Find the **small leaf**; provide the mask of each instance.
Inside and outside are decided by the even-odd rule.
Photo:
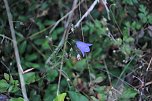
[[[131,49],[130,45],[126,44],[125,44],[121,47],[121,51],[126,55],[130,55],[131,53]]]
[[[69,98],[70,96],[71,101],[89,101],[85,96],[79,93],[74,92],[72,91],[67,92],[69,93]]]
[[[20,90],[16,85],[11,85],[8,90],[8,92],[14,93]]]
[[[37,54],[33,54],[35,53],[28,55],[25,57],[25,60],[30,62],[36,60],[38,58]]]
[[[8,101],[24,101],[24,99],[20,97],[18,98],[12,98]]]
[[[28,73],[24,74],[24,78],[27,85],[28,84],[35,82],[36,78],[35,73],[33,72]]]
[[[39,68],[40,66],[40,64],[29,62],[25,62],[25,64],[27,67],[34,68]]]
[[[49,44],[49,40],[45,40],[42,44],[42,48],[45,50],[49,49],[50,48]]]
[[[52,81],[56,80],[55,79],[58,75],[58,71],[56,70],[50,69],[52,70],[47,71],[47,80]]]
[[[22,55],[25,51],[27,45],[27,41],[22,42],[19,46],[19,50]]]
[[[137,94],[137,90],[136,92],[133,88],[129,87],[125,87],[125,89],[120,98],[123,99],[127,99],[134,98]]]
[[[43,43],[46,39],[37,39],[33,41],[35,42],[34,43],[37,45],[42,45]]]
[[[121,38],[117,38],[115,42],[114,40],[114,44],[119,46],[122,45],[122,39]]]
[[[9,84],[5,81],[7,80],[0,80],[0,92],[6,92],[9,86]]]
[[[86,60],[84,59],[82,60],[77,62],[74,67],[76,67],[74,68],[80,71],[83,71],[86,65]]]
[[[93,81],[96,83],[99,83],[103,81],[105,79],[103,77],[99,77]]]
[[[91,99],[94,101],[100,101],[98,99],[93,96],[91,96]]]
[[[67,93],[61,93],[63,94],[59,94],[53,101],[64,101],[66,94]]]
[[[52,35],[51,35],[53,40],[56,40],[57,39],[59,34],[60,34],[65,30],[62,28],[57,28],[57,29],[53,31]]]
[[[134,42],[134,38],[130,37],[129,37],[124,41],[128,43]]]
[[[4,77],[8,82],[10,79],[9,74],[5,73],[4,72]]]

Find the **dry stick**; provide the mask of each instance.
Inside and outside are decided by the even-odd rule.
[[[57,93],[58,96],[60,88],[60,84],[62,73],[63,64],[64,60],[64,56],[66,47],[66,41],[67,41],[70,29],[70,27],[69,27],[72,20],[73,14],[75,12],[72,12],[69,16],[65,26],[66,30],[64,32],[63,36],[64,40],[63,45],[64,43],[63,52],[60,68],[59,70],[59,74],[58,84]],[[75,6],[76,7],[78,0],[74,0],[73,3],[72,10],[74,11]]]
[[[80,26],[81,27],[82,39],[84,42],[84,35],[82,27],[82,22]],[[82,15],[81,13],[83,13],[81,11],[81,7],[79,5],[79,15],[81,19]]]
[[[0,37],[2,37],[11,41],[12,41],[12,39],[2,34],[0,34]]]
[[[21,86],[22,92],[24,99],[24,101],[29,101],[27,97],[27,95],[25,85],[24,79],[22,74],[23,72],[23,70],[21,66],[20,58],[17,45],[15,33],[13,22],[12,14],[11,14],[9,6],[7,0],[4,0],[4,2],[6,9],[7,14],[10,27],[11,33],[13,44],[14,49],[15,53],[15,57],[17,62],[18,71],[20,79]]]
[[[99,1],[100,0],[95,0],[88,10],[87,11],[82,17],[75,25],[74,27],[76,28],[79,27],[80,24],[85,17],[87,17],[94,8]],[[106,0],[102,0],[102,4],[103,3],[105,7],[107,12],[108,18],[110,21],[109,10],[107,6],[107,1]]]
[[[50,61],[53,56],[57,53],[58,53],[58,52],[62,47],[64,43],[65,37],[65,35],[63,35],[61,40],[58,45],[55,49],[54,51],[49,57],[46,61],[46,64],[51,64]],[[50,31],[49,33],[52,33],[53,31],[60,22],[70,15],[72,15],[70,14],[74,12],[74,10],[85,0],[82,0],[79,4],[74,7],[73,9],[60,19],[58,20]]]
[[[56,22],[54,26],[53,25],[53,29],[52,27],[49,33],[52,33],[53,31],[61,21],[68,17],[72,12],[73,14],[73,11],[85,0],[83,0],[69,12]]]
[[[74,27],[76,28],[79,27],[80,24],[84,18],[88,16],[95,6],[99,1],[100,0],[95,0],[88,10],[86,12],[82,17],[75,25]]]
[[[103,5],[105,6],[108,17],[109,21],[110,19],[109,12],[110,12],[107,6],[107,0],[102,0]]]
[[[146,70],[147,71],[148,71],[152,62],[152,56],[150,60],[150,61]]]

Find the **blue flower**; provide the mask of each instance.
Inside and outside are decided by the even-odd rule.
[[[89,43],[85,43],[80,41],[76,41],[76,43],[77,49],[78,47],[81,52],[84,58],[85,52],[90,52],[90,50],[89,46],[91,46],[93,45]]]

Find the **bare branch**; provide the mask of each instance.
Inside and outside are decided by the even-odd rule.
[[[146,70],[147,71],[148,71],[152,62],[152,56],[150,60],[150,61]]]
[[[51,64],[50,59],[51,61],[51,59],[55,54],[59,52],[62,47],[64,43],[65,38],[65,34],[63,34],[62,38],[58,45],[53,52],[46,61],[45,65],[46,64],[49,64],[47,63]],[[74,10],[83,2],[85,1],[83,0],[80,2],[80,3],[73,8],[72,9],[71,11],[67,13],[67,14],[57,21],[53,27],[50,31],[49,33],[52,33],[53,31],[59,23],[67,17],[69,17],[69,16],[73,14]],[[68,19],[69,19],[70,18],[68,18]],[[67,19],[67,21],[68,21],[68,20]],[[67,25],[66,26],[67,28]]]
[[[79,27],[80,24],[85,17],[87,17],[94,8],[95,6],[99,1],[100,0],[95,0],[88,10],[86,12],[82,17],[75,25],[74,27],[76,28]]]
[[[11,33],[13,44],[15,55],[16,60],[18,69],[18,71],[20,79],[21,86],[22,92],[24,99],[24,101],[29,101],[27,95],[26,91],[25,84],[23,76],[22,72],[23,74],[23,70],[21,66],[20,58],[17,45],[15,33],[13,22],[12,14],[11,14],[9,6],[7,0],[3,0],[5,5],[8,18],[10,28],[11,32]]]
[[[109,10],[107,6],[107,0],[102,0],[103,5],[104,5],[107,12],[108,19],[110,20],[109,11]]]
[[[64,46],[63,49],[63,53],[61,61],[61,63],[59,71],[59,77],[58,81],[57,94],[58,96],[60,89],[60,83],[62,74],[62,70],[64,61],[64,57],[66,46],[66,42],[69,34],[70,28],[71,27],[69,27],[72,20],[73,15],[74,13],[74,8],[76,7],[78,0],[74,0],[73,3],[73,4],[72,8],[73,12],[69,14],[71,15],[69,15],[67,21],[65,25],[66,30],[64,32],[63,37],[64,41],[63,42]]]

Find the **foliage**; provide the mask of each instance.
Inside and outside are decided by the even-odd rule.
[[[73,27],[88,9],[88,7],[92,4],[94,0],[86,0],[86,2],[82,2],[84,0],[79,0],[80,5],[75,10],[69,26],[65,26],[67,22],[68,17],[64,18],[54,29],[54,26],[59,19],[64,17],[71,9],[74,0],[8,0],[12,15],[13,15],[13,22],[17,39],[17,42],[21,60],[21,65],[24,71],[23,75],[25,81],[28,97],[30,101],[102,101],[106,101],[110,94],[113,94],[112,100],[116,99],[122,101],[137,101],[140,99],[149,101],[150,97],[152,93],[151,84],[148,83],[152,81],[151,65],[150,62],[152,54],[152,13],[151,6],[152,2],[147,0],[107,0],[107,6],[109,10],[110,19],[108,19],[107,13],[108,13],[103,4],[99,2],[88,16],[81,22],[80,27],[76,28]],[[8,20],[5,8],[4,3],[0,3],[0,57],[0,93],[7,95],[10,101],[23,101],[23,100],[15,56],[13,49],[12,40],[9,27]],[[81,41],[92,44],[87,51],[86,46],[82,47],[78,47],[77,42]],[[65,31],[69,35],[67,39],[63,40]],[[83,58],[82,51],[86,53]],[[148,92],[146,89],[143,84],[147,86]],[[51,60],[47,63],[48,58]],[[121,84],[123,88],[119,88]],[[149,71],[147,69],[149,65]],[[60,44],[61,41],[63,45]]]
[[[52,101],[64,101],[66,94],[67,93],[63,93],[59,95]]]

